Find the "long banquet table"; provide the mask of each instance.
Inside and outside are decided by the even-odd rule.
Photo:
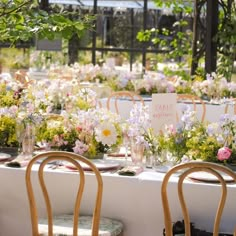
[[[164,174],[151,170],[147,170],[134,177],[122,176],[112,173],[102,173],[104,184],[104,188],[102,208],[102,215],[120,220],[124,223],[124,236],[161,236],[163,228],[163,216],[160,191],[162,181]],[[1,188],[0,195],[0,236],[31,236],[31,226],[28,203],[25,184],[25,168],[12,168],[0,166],[0,184]],[[211,224],[214,218],[216,209],[217,197],[220,193],[220,189],[217,184],[195,183],[188,181],[185,184],[185,189],[188,202],[190,206],[190,213],[196,225],[206,229],[211,229]],[[71,197],[75,196],[75,189],[73,185],[77,179],[78,175],[74,172],[67,172],[60,170],[50,170],[48,169],[46,173],[49,188],[51,187],[50,195],[54,201],[55,214],[64,213],[69,213],[73,208],[73,201]],[[231,232],[236,224],[236,206],[235,202],[236,190],[236,186],[230,185],[228,193],[228,199],[224,210],[222,219],[221,230]],[[92,210],[92,196],[95,191],[93,180],[94,176],[90,173],[85,173],[88,180],[88,187],[85,188],[85,195],[81,210],[83,214],[91,214]],[[176,181],[178,177],[171,178],[170,189],[170,202],[173,209],[173,220],[182,219],[181,212],[175,194]],[[39,216],[45,216],[45,209],[42,197],[39,191],[39,185],[34,183],[36,194],[39,205]],[[33,174],[33,181],[35,181],[36,171]]]
[[[220,118],[221,115],[225,113],[225,110],[226,104],[222,103],[223,104],[211,103],[206,103],[206,108],[205,121],[212,122],[218,122]],[[120,114],[122,118],[127,119],[133,106],[133,102],[127,99],[118,99],[117,106]],[[189,103],[178,102],[177,104],[177,108],[176,108],[179,115],[180,116],[181,116],[181,112],[184,106],[188,105],[189,106],[193,109],[193,105]],[[197,116],[200,121],[203,113],[202,105],[200,104],[196,104]],[[144,101],[145,105],[149,107],[150,112],[151,112],[152,104],[151,98],[144,98]],[[107,108],[107,98],[103,98],[100,100],[103,108]],[[114,100],[111,100],[110,106],[110,110],[114,112],[115,112],[115,104]],[[233,114],[233,105],[229,105],[228,110],[228,114]]]

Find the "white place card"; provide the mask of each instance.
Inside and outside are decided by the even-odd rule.
[[[163,93],[161,94],[152,94],[152,107],[150,113],[151,111],[151,121],[152,127],[156,133],[163,132],[164,132],[166,124],[167,125],[171,125],[176,126],[176,111],[177,97],[176,93]]]

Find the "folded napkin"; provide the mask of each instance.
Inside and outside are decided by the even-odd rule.
[[[135,166],[127,166],[125,167],[124,167],[118,171],[118,174],[121,175],[129,176],[133,176],[137,175],[143,171],[143,167]]]
[[[8,167],[20,168],[23,167],[27,166],[30,160],[31,159],[23,155],[18,155],[15,159],[9,162],[7,162],[4,164]]]

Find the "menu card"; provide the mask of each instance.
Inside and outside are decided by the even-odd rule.
[[[152,127],[156,133],[163,132],[164,132],[166,124],[167,125],[171,125],[176,126],[176,111],[177,97],[176,93],[164,93],[162,94],[152,94],[152,107],[150,113],[151,111],[151,121]]]

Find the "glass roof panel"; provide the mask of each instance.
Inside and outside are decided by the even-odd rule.
[[[128,1],[110,0],[97,0],[97,5],[100,7],[104,7],[123,8],[135,8],[142,9],[144,4],[144,2],[142,1]],[[91,7],[93,6],[94,2],[93,0],[49,0],[49,3],[63,4],[74,5],[78,5],[82,6]],[[161,9],[157,7],[153,1],[148,1],[148,9]]]

